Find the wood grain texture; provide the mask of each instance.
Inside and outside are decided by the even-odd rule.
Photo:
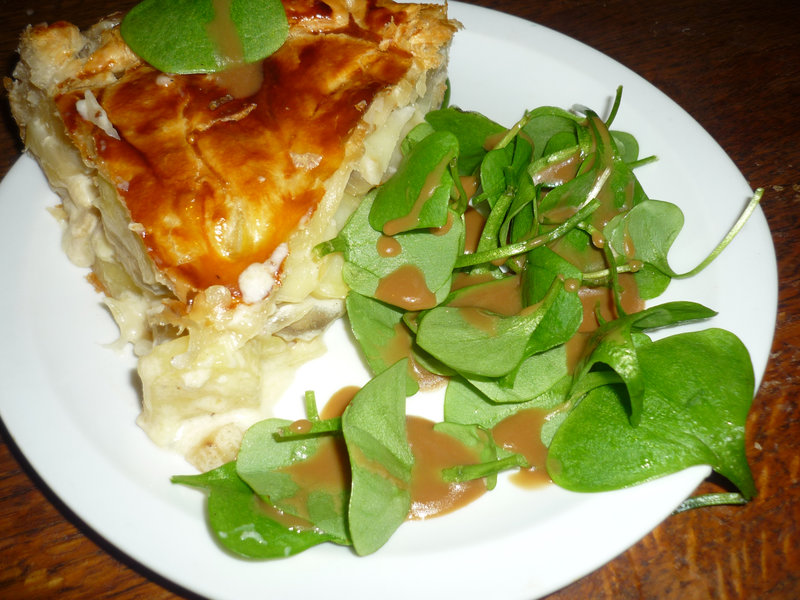
[[[766,188],[763,206],[771,228],[778,259],[780,283],[777,330],[769,364],[748,421],[747,450],[760,495],[745,507],[717,507],[673,516],[629,550],[595,572],[550,596],[549,600],[599,598],[621,600],[763,599],[792,600],[800,597],[800,415],[800,343],[800,142],[800,116],[796,104],[800,94],[800,3],[784,0],[705,0],[665,0],[655,3],[627,0],[541,0],[483,0],[476,3],[530,19],[593,46],[642,75],[675,100],[707,129],[734,161],[752,187]],[[193,597],[124,557],[81,522],[50,493],[25,462],[6,430],[0,425],[0,599],[97,598],[164,600]],[[85,27],[106,12],[131,7],[131,1],[76,0],[4,2],[0,2],[0,53],[5,76],[12,71],[18,35],[26,24],[64,19]],[[0,175],[5,174],[20,154],[16,131],[3,102],[0,132]],[[703,491],[720,489],[711,479],[702,485]]]

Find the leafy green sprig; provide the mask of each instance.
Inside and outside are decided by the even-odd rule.
[[[230,59],[210,28],[212,22],[230,26],[241,45],[241,60],[245,63],[254,63],[267,57],[280,48],[288,37],[288,22],[281,0],[232,0],[218,4],[229,9],[226,14],[216,14],[214,0],[144,0],[129,11],[121,22],[120,32],[127,45],[142,59],[163,72],[175,74],[210,73],[221,71],[231,66]]]

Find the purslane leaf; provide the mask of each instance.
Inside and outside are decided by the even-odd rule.
[[[620,377],[627,388],[630,405],[630,421],[635,426],[641,419],[645,389],[645,383],[639,363],[638,348],[632,334],[647,330],[651,330],[687,322],[710,318],[717,313],[699,304],[690,302],[672,302],[648,308],[638,313],[627,315],[601,325],[590,337],[584,351],[575,368],[575,382],[588,373],[595,364],[602,363],[614,370]]]
[[[391,303],[407,310],[418,310],[430,306],[415,306],[413,296],[404,303],[402,298],[392,300],[385,297],[379,297],[379,285],[405,266],[416,269],[422,279],[421,283],[434,297],[436,304],[444,299],[449,292],[455,260],[464,247],[464,226],[461,218],[452,213],[451,227],[439,235],[430,235],[425,231],[412,231],[399,234],[391,238],[397,245],[397,251],[391,254],[380,252],[379,244],[386,236],[371,227],[368,218],[375,196],[374,190],[365,197],[337,237],[324,245],[328,251],[342,251],[346,262],[343,269],[343,278],[350,288],[360,294]],[[396,289],[404,286],[392,286]]]
[[[448,221],[448,208],[453,181],[448,168],[450,161],[458,155],[458,139],[450,132],[433,132],[416,143],[409,154],[392,177],[379,187],[369,213],[369,223],[374,230],[390,235],[412,230],[443,227]]]
[[[244,62],[251,63],[267,57],[282,46],[288,35],[288,23],[282,3],[278,0],[230,0],[230,15],[215,15],[213,0],[144,0],[127,13],[120,26],[120,31],[124,40],[137,55],[157,69],[169,73],[181,74],[218,72],[230,66],[213,35],[209,32],[209,25],[216,19],[222,21],[229,19],[241,42],[241,51]]]
[[[360,347],[373,375],[380,374],[402,358],[413,356],[413,337],[403,319],[405,311],[351,291],[346,298],[346,308],[352,331]],[[412,395],[418,391],[419,386],[414,378],[409,375],[407,383],[407,395]]]
[[[424,119],[437,131],[448,131],[457,137],[459,146],[458,171],[460,175],[473,175],[487,152],[485,148],[486,140],[495,135],[504,132],[505,128],[480,113],[464,111],[454,107],[429,112]]]
[[[207,509],[211,530],[218,542],[229,551],[247,558],[263,559],[284,558],[298,553],[318,544],[329,541],[336,542],[337,537],[321,532],[309,523],[298,519],[287,518],[254,493],[250,487],[238,477],[235,464],[231,462],[211,471],[197,475],[174,476],[172,482],[203,489],[208,492]]]
[[[638,353],[642,376],[646,381],[641,422],[636,427],[631,424],[618,386],[601,386],[589,392],[556,432],[549,449],[548,470],[554,482],[563,487],[577,491],[599,491],[623,488],[677,471],[693,465],[707,464],[734,483],[748,499],[754,496],[755,489],[744,451],[744,427],[754,391],[754,376],[748,352],[735,335],[723,330],[711,329],[706,331],[679,334],[643,346]]]
[[[348,516],[350,533],[354,549],[360,555],[370,554],[380,548],[407,518],[411,505],[409,486],[414,459],[407,438],[405,420],[405,400],[407,361],[402,360],[368,382],[355,396],[342,416],[342,429],[351,463],[352,483]]]
[[[318,529],[331,535],[340,543],[348,543],[346,520],[346,504],[349,487],[349,468],[343,448],[340,437],[331,435],[304,437],[282,440],[277,439],[276,434],[292,422],[280,419],[269,419],[257,423],[248,429],[242,441],[236,463],[238,475],[260,496],[267,497],[272,504],[286,513],[305,519]],[[313,480],[310,476],[325,473],[325,478]]]

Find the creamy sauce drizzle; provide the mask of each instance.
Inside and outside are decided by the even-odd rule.
[[[442,227],[431,228],[430,231],[433,235],[442,236],[447,234],[451,229],[453,225],[454,221],[454,214],[452,211],[448,211],[446,223]]]
[[[259,496],[254,494],[253,497],[253,504],[257,511],[265,515],[272,520],[282,525],[288,529],[295,531],[306,531],[315,529],[313,524],[306,520],[283,511],[263,501]]]
[[[483,146],[484,150],[490,151],[496,148],[497,144],[504,139],[508,132],[504,130],[494,134],[489,135],[484,141]]]
[[[471,199],[477,191],[479,182],[476,176],[463,175],[459,178],[462,187],[466,195],[467,199]]]
[[[408,373],[418,384],[421,390],[432,390],[446,383],[447,379],[431,372],[418,363],[414,356],[412,346],[413,340],[409,330],[403,323],[397,323],[394,328],[394,333],[391,339],[381,347],[380,354],[385,364],[393,364],[404,358],[408,358]]]
[[[533,178],[533,183],[538,185],[545,182],[550,185],[560,185],[575,178],[582,161],[582,155],[580,149],[561,161],[553,163],[541,170],[537,172]]]
[[[584,287],[577,291],[583,305],[584,314],[582,323],[579,332],[589,333],[595,330],[599,325],[596,314],[598,309],[604,320],[612,320],[618,318],[613,292],[607,287]],[[617,276],[622,289],[620,300],[622,307],[626,314],[640,312],[644,307],[644,302],[639,298],[638,291],[634,277],[630,274],[624,273]]]
[[[335,497],[350,486],[350,475],[347,449],[343,439],[339,436],[324,435],[319,437],[319,443],[318,450],[308,459],[296,462],[279,470],[290,475],[293,481],[299,486],[295,495],[282,501],[294,508],[294,512],[306,518],[307,514],[308,497],[311,492],[321,490],[329,493]]]
[[[520,313],[523,309],[520,284],[520,276],[508,276],[497,280],[493,280],[477,285],[471,286],[462,293],[455,296],[447,305],[459,308],[464,307],[480,308],[500,315],[511,316]]]
[[[460,315],[465,322],[491,336],[497,335],[497,328],[499,321],[498,316],[484,309],[473,307],[463,307],[458,309]]]

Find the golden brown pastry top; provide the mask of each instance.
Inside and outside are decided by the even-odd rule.
[[[390,3],[379,0],[355,3],[354,12],[348,12],[343,1],[284,0],[291,28],[288,41],[262,64],[264,81],[256,95],[233,99],[212,75],[166,75],[131,57],[114,26],[104,34],[105,41],[80,72],[60,85],[55,101],[71,138],[104,177],[113,183],[130,213],[133,230],[140,235],[150,256],[181,301],[188,301],[196,291],[221,283],[238,296],[238,276],[249,264],[265,261],[314,210],[325,191],[324,184],[360,140],[352,138],[364,111],[378,93],[402,79],[414,61],[436,63],[455,26],[445,18],[445,7]],[[117,71],[115,77],[99,86],[93,85],[99,74]],[[102,126],[103,111],[112,126]],[[92,108],[95,98],[102,110]]]

